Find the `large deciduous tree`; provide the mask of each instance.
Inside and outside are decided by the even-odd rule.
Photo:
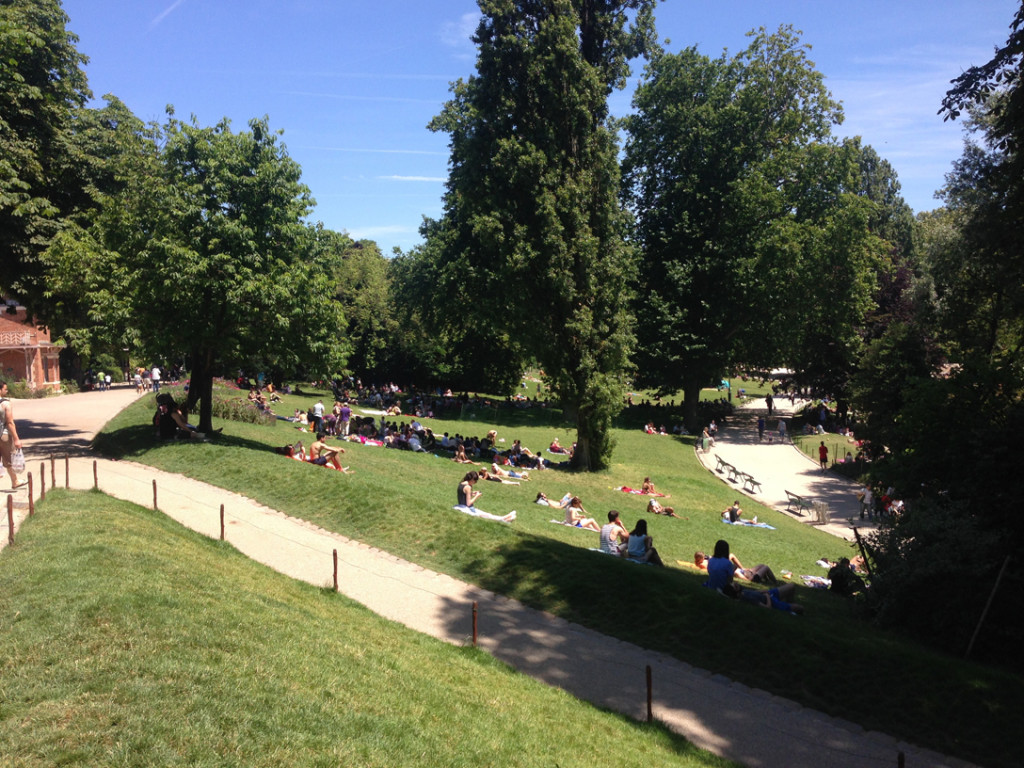
[[[146,263],[138,265],[133,294],[141,341],[154,355],[179,350],[188,354],[193,369],[188,405],[201,404],[199,431],[210,430],[212,378],[225,366],[256,354],[285,369],[304,361],[316,375],[328,375],[339,369],[347,350],[339,336],[345,325],[324,260],[313,246],[313,232],[304,219],[313,206],[308,190],[300,181],[301,170],[263,119],[250,121],[248,131],[232,132],[227,119],[210,128],[171,119],[166,126],[162,153],[164,190],[162,210],[146,248],[137,254]]]
[[[5,264],[0,272],[0,292],[15,290],[22,296],[32,298],[40,271],[37,259],[56,231],[61,217],[81,189],[71,157],[71,111],[84,104],[89,95],[85,76],[81,68],[86,59],[74,48],[78,38],[66,29],[68,19],[57,0],[0,0],[0,250]]]
[[[436,257],[432,272],[454,288],[453,301],[507,334],[505,367],[515,370],[531,359],[539,363],[578,429],[574,466],[593,470],[607,466],[611,452],[610,425],[622,402],[623,376],[633,340],[627,301],[635,264],[625,238],[629,219],[618,203],[619,179],[616,136],[610,124],[607,96],[624,85],[629,59],[645,50],[652,30],[651,0],[481,0],[482,18],[474,38],[479,50],[476,75],[453,86],[453,97],[431,128],[450,133],[450,172],[442,220],[430,230],[437,242],[428,252]],[[467,321],[453,312],[456,323]]]
[[[870,266],[882,247],[867,225],[873,204],[858,194],[858,144],[833,142],[830,129],[842,116],[796,34],[785,26],[772,35],[761,30],[741,54],[712,59],[691,48],[676,54],[661,53],[652,59],[634,97],[635,113],[624,120],[628,133],[624,174],[644,256],[637,307],[641,353],[636,361],[647,383],[684,390],[688,423],[695,427],[698,392],[737,365],[761,367],[788,362],[808,370],[816,366],[819,385],[837,365],[848,367],[857,350],[856,327],[873,289]]]

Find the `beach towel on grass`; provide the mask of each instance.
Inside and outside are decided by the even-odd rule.
[[[726,524],[739,526],[761,528],[775,530],[775,527],[763,522],[754,523],[752,522],[740,520],[734,523],[726,519],[722,519],[722,522]]]
[[[614,490],[637,495],[644,495],[656,497],[668,498],[670,497],[666,494],[658,492],[650,493],[645,493],[641,490],[623,486],[614,488]]]

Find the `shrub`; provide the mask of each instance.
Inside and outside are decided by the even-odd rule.
[[[9,392],[10,397],[16,399],[35,399],[44,398],[50,395],[50,391],[49,387],[41,387],[34,389],[26,380],[22,379],[14,382],[8,382]]]
[[[274,426],[278,422],[275,417],[260,410],[252,403],[245,399],[216,393],[211,404],[212,416],[219,418],[266,426]]]

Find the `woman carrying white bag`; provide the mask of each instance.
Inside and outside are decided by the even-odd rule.
[[[12,488],[17,488],[24,484],[18,482],[17,471],[25,470],[24,458],[21,452],[21,441],[17,433],[13,415],[13,406],[8,397],[8,384],[0,379],[0,458],[2,458],[2,464],[11,478]],[[16,471],[15,465],[20,466]]]

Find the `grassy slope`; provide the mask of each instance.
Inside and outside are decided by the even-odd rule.
[[[481,652],[453,647],[387,622],[344,597],[287,579],[241,556],[229,546],[191,533],[164,517],[97,493],[56,491],[47,496],[38,516],[22,527],[17,544],[0,556],[0,633],[4,648],[0,669],[0,766],[341,766],[568,766],[633,765],[725,766],[731,763],[699,751],[668,730],[600,711],[516,673]]]
[[[467,468],[430,455],[351,446],[345,460],[358,473],[346,476],[283,459],[269,449],[296,439],[296,431],[285,423],[269,428],[230,423],[222,440],[207,444],[154,445],[148,425],[150,405],[139,403],[109,424],[101,444],[104,450],[238,490],[273,507],[543,609],[824,711],[944,752],[995,765],[1015,753],[1015,699],[1023,681],[1014,676],[938,654],[868,626],[856,617],[854,605],[815,590],[799,590],[809,613],[801,619],[726,602],[700,588],[701,577],[680,567],[662,571],[615,561],[588,551],[597,535],[549,524],[553,511],[530,503],[539,489],[554,497],[569,490],[581,496],[589,513],[601,519],[609,508],[619,509],[630,526],[643,513],[644,499],[611,490],[618,485],[636,486],[650,474],[684,520],[646,516],[657,547],[668,562],[689,559],[695,549],[709,549],[725,535],[746,564],[767,562],[777,571],[821,574],[815,559],[849,554],[846,543],[748,502],[744,508],[777,526],[777,530],[724,528],[717,516],[736,493],[697,465],[688,438],[643,435],[639,430],[619,431],[615,465],[607,472],[584,476],[551,469],[519,487],[486,483],[480,507],[491,512],[520,511],[514,527],[473,520],[451,511],[457,481]],[[564,445],[573,437],[549,414],[479,410],[473,419],[433,422],[434,431],[481,435],[493,425],[510,445],[513,436],[538,449],[558,434]],[[636,595],[644,595],[645,616],[636,616]],[[287,403],[282,411],[313,402],[307,397]],[[734,638],[733,643],[708,638]]]

